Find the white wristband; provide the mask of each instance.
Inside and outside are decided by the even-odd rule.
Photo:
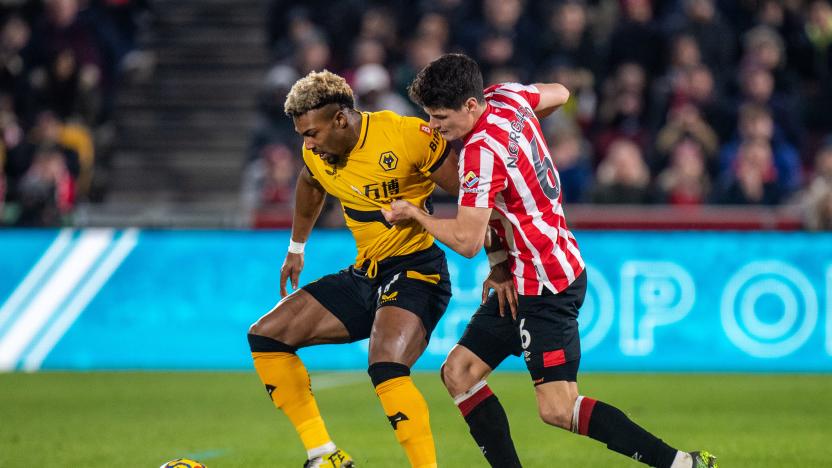
[[[304,252],[305,242],[296,242],[290,239],[288,250],[289,253],[297,254],[301,254]]]
[[[507,260],[508,258],[506,251],[501,249],[493,252],[489,252],[487,255],[489,263],[489,266],[493,268],[494,266],[503,262]]]

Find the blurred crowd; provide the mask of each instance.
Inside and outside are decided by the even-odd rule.
[[[148,56],[137,49],[137,35],[149,8],[148,0],[5,0],[0,3],[0,223],[24,226],[60,225],[69,223],[77,200],[96,199],[100,191],[96,172],[106,160],[114,142],[112,117],[115,97],[122,79],[130,73],[140,73],[149,66]]]
[[[325,67],[344,76],[355,90],[359,110],[390,109],[402,114],[422,115],[406,98],[406,88],[418,70],[444,52],[464,52],[479,60],[487,82],[562,82],[572,93],[566,107],[542,123],[560,174],[565,203],[797,205],[803,206],[807,228],[832,229],[832,72],[832,7],[827,0],[497,0],[371,1],[271,0],[266,34],[273,61],[260,100],[260,121],[249,146],[243,196],[249,206],[290,206],[300,143],[282,109],[283,97],[296,78]]]

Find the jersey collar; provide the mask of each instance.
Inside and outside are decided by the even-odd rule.
[[[355,146],[350,150],[350,153],[363,148],[366,142],[370,120],[370,114],[367,112],[361,112],[361,119],[362,117],[361,126],[361,130],[357,141]]]
[[[487,116],[492,112],[493,108],[486,100],[486,107],[484,111],[475,123],[470,132],[463,138],[464,144],[467,144],[473,134],[477,132],[477,130],[484,126],[485,126]]]

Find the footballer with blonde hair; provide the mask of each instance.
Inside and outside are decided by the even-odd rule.
[[[293,119],[295,129],[303,138],[302,156],[304,165],[297,180],[291,239],[280,277],[282,301],[250,327],[248,337],[255,367],[274,404],[284,412],[297,431],[307,451],[306,467],[354,467],[352,458],[334,444],[327,431],[310,388],[310,377],[295,350],[303,347],[326,343],[347,343],[369,338],[369,374],[388,420],[413,467],[436,467],[436,455],[426,402],[410,378],[410,368],[425,350],[431,333],[444,312],[452,295],[445,254],[434,242],[434,238],[418,224],[399,228],[386,222],[380,210],[396,199],[404,199],[431,212],[430,196],[436,184],[455,196],[459,189],[456,155],[442,137],[419,118],[401,116],[389,111],[359,112],[354,107],[353,91],[342,77],[328,71],[312,72],[295,83],[285,100],[285,113]],[[297,289],[299,276],[304,265],[304,247],[328,194],[339,199],[346,222],[355,239],[358,254],[353,265]],[[295,291],[287,296],[285,283],[288,278]]]

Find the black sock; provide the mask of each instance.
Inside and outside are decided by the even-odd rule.
[[[497,398],[486,385],[464,400],[457,403],[469,427],[471,434],[489,463],[492,467],[509,468],[519,468],[521,465],[511,438],[508,420],[505,411]]]
[[[677,450],[673,448],[629,419],[622,411],[603,402],[584,397],[580,404],[577,428],[577,432],[606,444],[609,449],[641,462],[652,467],[669,468],[673,463]]]

